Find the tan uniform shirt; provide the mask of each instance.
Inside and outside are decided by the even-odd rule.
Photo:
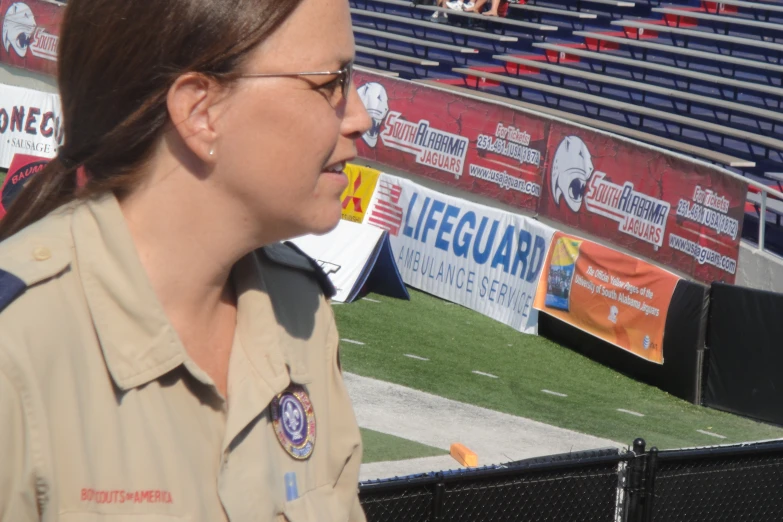
[[[111,196],[65,207],[0,244],[0,409],[0,519],[11,522],[42,521],[127,522],[186,521],[364,521],[356,490],[362,449],[360,435],[339,367],[336,324],[311,261],[283,244],[256,251],[236,264],[232,275],[238,297],[237,329],[230,360],[227,402],[218,394],[210,378],[190,359],[151,288],[115,198]],[[304,386],[312,404],[316,426],[314,451],[308,460],[295,460],[279,442],[271,419],[270,402],[293,382]],[[299,497],[287,501],[285,474],[294,471]]]

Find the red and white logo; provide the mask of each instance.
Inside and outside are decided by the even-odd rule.
[[[363,212],[362,205],[362,198],[355,195],[361,186],[362,182],[361,171],[357,175],[353,185],[351,188],[351,192],[343,199],[342,205],[342,209],[346,210],[350,204],[352,204],[354,212],[359,213]]]
[[[402,192],[402,187],[381,179],[377,188],[378,197],[373,208],[369,213],[368,223],[385,230],[396,237],[399,233],[403,219],[403,210],[399,203]]]
[[[658,247],[662,247],[667,220],[670,210],[670,204],[635,190],[633,182],[627,181],[621,186],[606,180],[604,172],[595,172],[590,180],[585,200],[588,211],[600,215],[617,222],[620,231],[652,244]]]
[[[386,118],[384,129],[380,135],[382,143],[387,147],[405,152],[414,155],[416,163],[438,169],[452,174],[458,179],[462,174],[469,143],[468,139],[462,136],[431,127],[429,121],[423,119],[416,122],[405,120],[400,112],[391,111]]]
[[[3,21],[2,37],[4,50],[9,53],[11,49],[21,58],[26,58],[28,49],[33,56],[52,61],[57,61],[57,49],[59,41],[59,36],[47,32],[46,28],[37,26],[34,14],[28,5],[22,2],[16,2],[11,5],[6,12]]]
[[[381,126],[389,111],[388,95],[384,86],[376,82],[370,82],[359,87],[358,92],[361,99],[372,121],[372,127],[366,132],[362,136],[363,141],[371,148],[375,148],[381,128]]]

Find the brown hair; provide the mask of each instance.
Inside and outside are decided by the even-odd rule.
[[[65,143],[45,169],[32,177],[0,223],[0,242],[59,207],[79,197],[84,198],[112,191],[118,194],[129,191],[139,183],[139,173],[168,120],[166,101],[168,90],[177,77],[186,72],[199,72],[227,84],[246,55],[275,31],[302,0],[69,0],[62,21],[58,59],[58,81],[62,104]],[[86,185],[77,190],[77,168],[82,165],[90,175]]]

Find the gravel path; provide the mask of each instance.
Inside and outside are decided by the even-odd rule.
[[[539,456],[610,447],[624,447],[620,443],[556,427],[539,422],[447,399],[401,386],[345,372],[344,378],[353,403],[359,426],[415,441],[449,451],[452,442],[460,442],[476,453],[480,466]],[[373,463],[362,465],[360,480],[390,477],[414,473],[458,468],[459,464],[448,455],[402,461]]]

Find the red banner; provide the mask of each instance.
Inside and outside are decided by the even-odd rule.
[[[719,281],[733,283],[735,278],[747,188],[743,182],[701,165],[595,132],[554,122],[550,127],[545,178],[545,192],[540,201],[540,214],[606,240],[706,282]]]
[[[535,212],[541,192],[542,170],[549,122],[545,119],[486,102],[480,102],[411,82],[405,82],[357,71],[355,79],[361,97],[373,120],[373,128],[358,141],[359,156],[387,165],[520,208]]]
[[[744,183],[713,168],[594,131],[572,126],[487,102],[478,101],[416,83],[359,72],[356,81],[362,99],[373,120],[373,128],[361,138],[358,148],[361,157],[510,205],[552,219],[594,235],[705,282],[735,280],[747,189]]]
[[[57,50],[59,39],[60,27],[64,6],[38,0],[0,0],[0,16],[2,16],[2,45],[0,49],[0,63],[6,64],[50,75],[56,75]]]

